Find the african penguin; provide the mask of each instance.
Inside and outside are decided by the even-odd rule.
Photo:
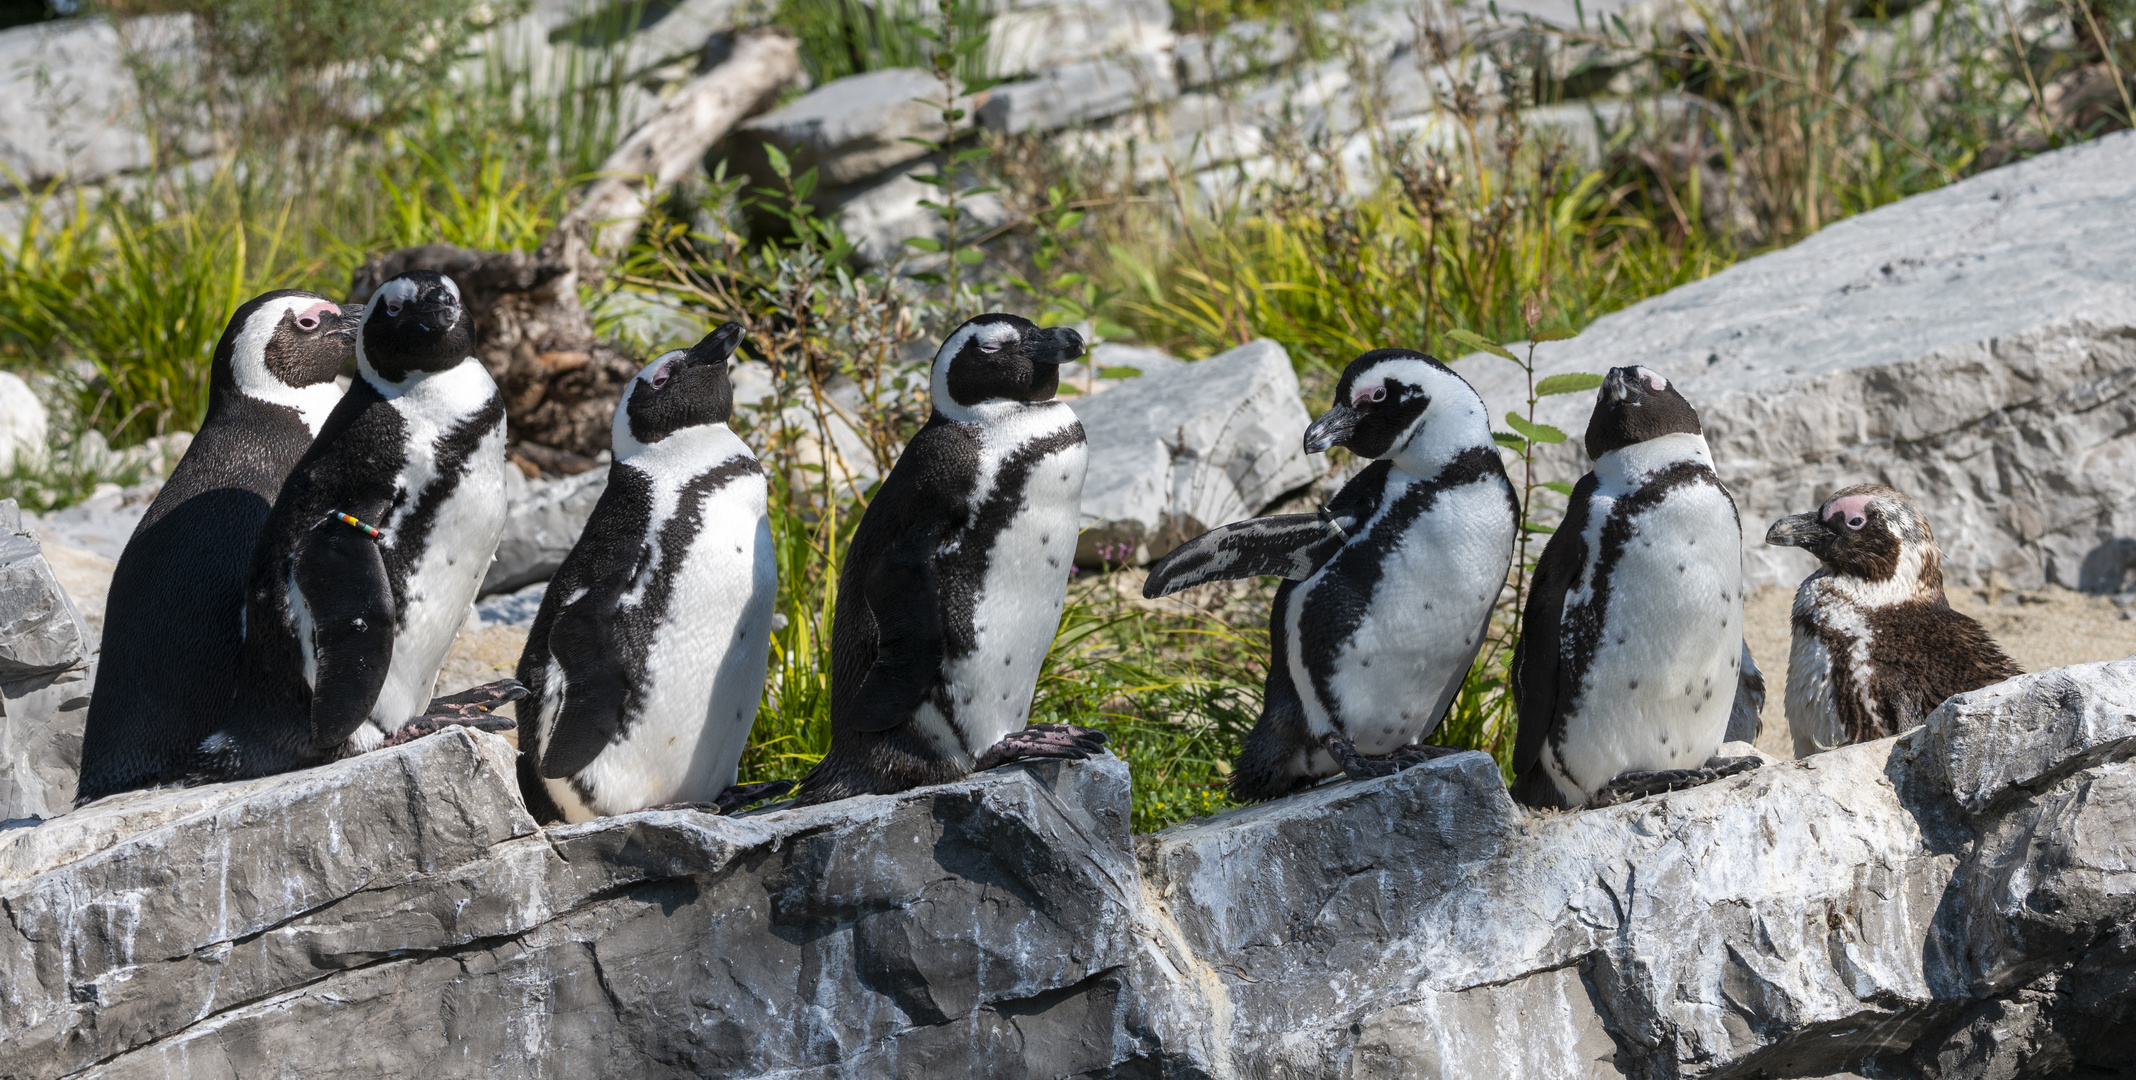
[[[230,699],[237,669],[247,578],[253,551],[276,495],[342,394],[334,379],[352,354],[358,313],[310,292],[279,289],[239,306],[221,336],[211,362],[208,408],[190,446],[128,540],[111,581],[96,682],[83,736],[78,804],[123,791],[183,779],[193,749],[214,729]]]
[[[766,786],[733,787],[764,685],[777,582],[765,473],[746,445],[729,428],[734,393],[727,369],[742,329],[728,322],[687,351],[669,351],[646,365],[626,389],[613,421],[614,465],[584,532],[548,586],[517,670],[530,696],[521,706],[520,783],[537,819],[579,821],[673,803],[706,804],[725,809],[770,792]]]
[[[1975,620],[1950,608],[1944,595],[1939,552],[1925,517],[1907,495],[1887,487],[1860,484],[1837,492],[1816,511],[1774,521],[1765,538],[1768,544],[1803,548],[1823,564],[1799,586],[1792,612],[1792,642],[1785,700],[1796,756],[1802,757],[1843,745],[1895,735],[1918,724],[1946,698],[2018,675],[2020,670]]]
[[[1270,800],[1342,770],[1355,779],[1384,774],[1451,749],[1423,745],[1452,704],[1484,639],[1490,612],[1507,579],[1518,520],[1518,502],[1492,437],[1484,402],[1467,382],[1433,357],[1399,348],[1365,352],[1349,364],[1336,388],[1333,406],[1307,429],[1304,449],[1314,454],[1339,444],[1371,462],[1319,512],[1254,519],[1212,530],[1172,551],[1153,567],[1143,594],[1155,598],[1206,581],[1261,575],[1282,575],[1270,614],[1271,657],[1261,717],[1247,738],[1229,781],[1234,798]]]
[[[1515,757],[1514,798],[1534,807],[1577,807],[1710,779],[1722,773],[1706,767],[1728,729],[1743,657],[1741,529],[1733,499],[1716,474],[1696,411],[1665,378],[1645,367],[1620,367],[1608,372],[1584,438],[1593,469],[1576,484],[1564,517],[1544,548],[1531,587],[1514,662],[1513,685],[1520,721]],[[1732,771],[1755,757],[1715,766]]]
[[[285,483],[260,538],[249,581],[239,679],[228,713],[193,758],[193,780],[225,780],[279,773],[379,747],[423,712],[446,652],[471,606],[498,542],[504,521],[504,409],[497,387],[471,352],[470,318],[451,279],[432,271],[412,271],[384,283],[370,298],[357,333],[357,378]],[[465,722],[510,727],[478,708],[522,692],[507,681],[438,702],[425,723]]]
[[[847,550],[832,634],[831,750],[803,781],[800,803],[818,803],[861,794],[896,792],[1030,757],[1085,757],[1101,748],[1103,734],[1065,725],[1026,725],[1035,685],[1060,620],[1078,532],[1087,454],[1082,427],[1069,407],[1055,400],[1059,365],[1082,355],[1082,340],[1072,328],[1040,328],[1012,314],[985,314],[969,320],[948,336],[931,365],[933,414],[908,445],[868,506]]]

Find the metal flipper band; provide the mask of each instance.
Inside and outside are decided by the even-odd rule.
[[[330,512],[329,517],[346,524],[365,534],[374,541],[382,539],[383,535],[382,531],[365,523],[353,516],[335,510]]]
[[[1317,513],[1323,523],[1337,535],[1348,541],[1350,536],[1337,521],[1330,507],[1324,506]]]

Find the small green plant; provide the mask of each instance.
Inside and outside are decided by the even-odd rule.
[[[932,66],[939,8],[926,0],[781,0],[774,22],[794,31],[800,40],[803,65],[817,86],[841,77],[887,68]],[[963,40],[982,35],[991,15],[983,4],[964,4],[953,13],[953,32]],[[968,52],[958,58],[955,74],[973,83],[985,76],[982,54]]]
[[[17,234],[0,249],[0,346],[30,366],[49,369],[70,399],[72,416],[124,447],[165,431],[193,430],[205,412],[210,361],[229,314],[239,304],[296,268],[285,244],[289,207],[263,221],[244,214],[236,180],[227,170],[200,184],[154,185],[132,196],[109,196],[92,204],[82,194],[48,188],[30,202]]]
[[[1108,308],[1119,290],[1103,288],[1093,275],[1073,268],[1067,256],[1088,213],[1076,205],[1065,183],[1054,183],[1045,190],[1046,203],[1031,212],[1032,242],[1028,257],[1034,273],[1026,275],[1013,268],[1003,274],[1004,283],[1019,291],[1035,308],[1031,317],[1042,323],[1091,323],[1100,338],[1128,337],[1128,329],[1099,314]]]
[[[1603,378],[1589,373],[1561,373],[1536,380],[1534,351],[1539,344],[1573,339],[1578,333],[1567,328],[1541,328],[1542,311],[1539,299],[1532,293],[1522,301],[1521,310],[1528,332],[1524,356],[1463,328],[1450,331],[1447,338],[1466,349],[1498,357],[1520,366],[1526,378],[1525,410],[1508,412],[1503,419],[1512,431],[1493,431],[1494,439],[1518,458],[1520,510],[1510,577],[1494,607],[1483,644],[1448,715],[1432,740],[1440,744],[1483,750],[1496,758],[1509,781],[1517,718],[1511,695],[1512,664],[1536,560],[1530,553],[1531,538],[1555,532],[1554,526],[1545,523],[1537,495],[1545,490],[1569,498],[1573,485],[1560,480],[1538,480],[1536,472],[1537,447],[1566,442],[1563,430],[1534,420],[1535,407],[1543,397],[1594,390]]]
[[[957,146],[957,133],[969,114],[958,94],[983,89],[983,83],[962,82],[957,74],[985,50],[985,34],[962,32],[959,14],[967,6],[959,0],[939,0],[939,27],[916,26],[913,31],[933,43],[929,64],[941,88],[941,98],[926,103],[937,107],[944,135],[938,140],[909,135],[905,140],[925,149],[940,161],[932,171],[912,173],[913,179],[936,189],[938,195],[919,204],[934,213],[943,225],[943,237],[921,236],[908,238],[903,242],[912,249],[942,255],[942,270],[911,273],[912,279],[939,288],[952,319],[959,313],[977,314],[982,300],[967,286],[966,271],[984,261],[985,253],[965,225],[966,201],[999,190],[994,184],[968,182],[968,169],[992,155],[986,146]]]

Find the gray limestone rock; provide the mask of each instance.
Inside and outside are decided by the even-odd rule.
[[[730,139],[733,155],[758,183],[775,187],[778,181],[762,148],[768,144],[786,154],[796,175],[810,167],[818,168],[820,183],[826,187],[847,185],[866,180],[926,155],[926,148],[906,140],[915,138],[941,142],[952,132],[942,121],[940,101],[946,88],[931,72],[910,68],[889,68],[835,80],[741,126]],[[969,112],[974,106],[967,96],[958,105]]]
[[[1164,53],[1142,52],[1051,67],[1029,80],[993,87],[978,111],[978,120],[991,130],[1012,134],[1052,132],[1075,124],[1119,115],[1140,106],[1161,103],[1179,94],[1174,70]]]
[[[86,182],[151,166],[155,157],[149,137],[139,123],[134,77],[124,61],[121,31],[101,16],[20,26],[0,32],[0,98],[10,103],[0,116],[0,184],[33,188],[59,176]],[[158,16],[127,21],[125,37],[153,57],[159,49],[189,52],[192,26],[189,16]]]
[[[1257,20],[1243,20],[1208,34],[1179,34],[1172,49],[1179,82],[1184,87],[1200,87],[1245,76],[1253,72],[1287,62],[1298,51],[1297,33],[1287,25]]]
[[[1288,356],[1280,345],[1265,338],[1197,362],[1147,373],[1099,394],[1067,399],[1083,423],[1089,448],[1089,466],[1082,499],[1083,527],[1076,558],[1080,565],[1147,563],[1206,529],[1249,517],[1314,480],[1314,468],[1303,452],[1303,433],[1309,421]]]
[[[858,258],[867,265],[882,266],[902,256],[913,269],[940,262],[942,256],[921,253],[904,245],[906,239],[926,236],[939,242],[947,238],[947,228],[939,212],[921,204],[941,199],[941,190],[914,178],[914,172],[931,172],[936,166],[927,164],[824,196],[826,202],[834,205],[837,225],[854,244]],[[1012,217],[997,193],[985,193],[960,200],[960,235],[964,229],[981,230],[1007,223]]]
[[[22,378],[10,372],[0,372],[0,474],[12,470],[18,460],[28,464],[41,457],[45,452],[49,422],[48,409]]]
[[[731,818],[660,810],[539,831],[518,803],[511,749],[501,738],[456,730],[312,770],[238,784],[127,793],[50,821],[0,824],[0,1009],[11,1035],[0,1076],[497,1075],[1415,1077],[2007,1076],[2136,1066],[2125,1025],[2136,1019],[2136,766],[2101,719],[2136,697],[2136,662],[2031,675],[1946,705],[1923,730],[1601,810],[1530,815],[1510,802],[1495,762],[1467,752],[1365,783],[1334,781],[1289,798],[1130,839],[1126,767],[1116,759],[1000,769],[945,786]],[[1953,793],[1945,776],[1977,777],[1958,734],[2041,747],[2031,766]]]
[[[0,684],[0,820],[53,817],[70,810],[75,798],[90,689],[94,682],[94,659],[87,663],[62,671]]]
[[[1153,52],[1170,46],[1172,39],[1169,29],[1172,12],[1165,0],[1027,0],[1000,5],[1009,8],[991,18],[987,30],[985,63],[990,77],[1003,78],[1046,73],[1087,60],[1133,52]]]
[[[608,470],[604,465],[584,473],[552,480],[527,480],[515,469],[507,469],[508,516],[495,558],[484,579],[479,593],[483,596],[513,592],[551,577],[580,537],[605,486]]]
[[[40,545],[34,537],[12,530],[0,531],[0,684],[67,670],[86,661],[92,640],[88,629],[43,556]]]
[[[2136,1019],[2136,766],[2124,749],[2136,661],[2043,672],[1946,704],[1923,730],[1597,811],[1528,814],[1510,802],[1494,761],[1465,752],[1366,783],[1336,782],[1135,840],[1128,835],[1128,771],[1117,759],[1006,768],[935,788],[734,817],[659,810],[540,831],[519,804],[508,743],[459,729],[303,772],[236,784],[128,793],[49,821],[0,823],[0,1008],[10,1035],[0,1077],[423,1075],[1434,1077],[2008,1076],[2136,1066],[2125,1026]],[[1999,741],[2035,749],[2032,764],[1990,781],[1961,748]]]
[[[516,1075],[980,1075],[979,1056],[1001,1059],[1007,1076],[1101,1069],[1134,1055],[1144,1039],[1120,1028],[1124,970],[1138,947],[1124,767],[1116,761],[1003,772],[920,792],[740,818],[658,811],[539,832],[518,803],[511,748],[497,737],[455,731],[305,772],[241,784],[132,793],[33,828],[0,831],[0,997],[13,1031],[4,1076],[391,1075],[488,1069]]]
[[[1720,475],[1735,492],[1745,529],[1749,583],[1796,583],[1815,566],[1806,553],[1759,544],[1767,522],[1813,508],[1838,488],[1867,481],[1886,484],[1912,494],[1930,519],[1953,583],[1976,583],[1998,570],[2021,588],[2052,582],[2104,591],[2118,586],[2125,543],[2136,530],[2136,336],[2136,232],[2099,226],[2136,213],[2136,134],[2123,133],[2047,154],[1840,222],[1788,249],[1750,260],[1598,320],[1574,340],[1544,345],[1537,352],[1542,374],[1644,364],[1673,380],[1700,411]],[[1571,395],[1546,399],[1538,418],[1574,434],[1546,471],[1569,481],[1586,467],[1573,456],[1593,398]],[[1499,415],[1517,404],[1518,369],[1480,355],[1458,364]]]
[[[93,636],[43,555],[38,541],[28,534],[14,500],[0,500],[0,820],[51,816],[64,811],[73,801],[89,684],[93,681]]]

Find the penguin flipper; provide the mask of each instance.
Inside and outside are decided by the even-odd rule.
[[[376,541],[355,529],[328,522],[312,530],[300,544],[293,564],[294,585],[310,612],[316,672],[311,699],[311,740],[316,749],[339,747],[369,717],[389,672],[395,636],[396,609],[384,561]]]
[[[538,771],[541,778],[556,779],[568,778],[591,764],[618,734],[631,696],[628,676],[618,659],[624,655],[615,610],[622,588],[596,589],[560,611],[548,635],[552,658],[567,673],[560,704],[542,747]]]
[[[1584,532],[1588,505],[1598,484],[1591,472],[1576,485],[1564,519],[1545,545],[1531,584],[1513,660],[1512,687],[1519,718],[1519,726],[1513,763],[1516,775],[1527,773],[1539,760],[1546,742],[1559,726],[1561,633],[1565,597],[1586,559]]]
[[[1252,519],[1215,528],[1177,547],[1153,565],[1144,588],[1144,598],[1158,598],[1205,582],[1271,575],[1298,581],[1310,576],[1347,543],[1348,535],[1326,511],[1316,514],[1295,514]]]
[[[937,517],[910,530],[888,551],[869,576],[863,596],[876,623],[875,656],[853,698],[853,704],[841,726],[856,732],[888,732],[906,723],[939,681],[944,651],[944,634],[940,616],[939,584],[932,559],[947,523]]]
[[[1762,730],[1761,712],[1767,695],[1765,680],[1752,655],[1747,640],[1741,650],[1738,683],[1724,740],[1755,743]]]

